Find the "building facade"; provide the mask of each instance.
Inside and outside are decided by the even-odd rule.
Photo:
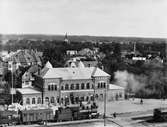
[[[61,68],[53,68],[50,63],[47,63],[45,67],[40,71],[40,74],[36,75],[34,79],[35,82],[33,86],[29,86],[19,89],[18,90],[18,91],[22,96],[23,105],[39,104],[54,105],[62,105],[75,104],[80,102],[81,101],[93,101],[94,99],[99,100],[103,100],[105,96],[105,92],[107,92],[107,99],[109,100],[113,97],[114,99],[118,92],[118,97],[124,97],[124,93],[122,92],[123,88],[119,89],[115,85],[114,89],[114,93],[112,92],[113,90],[109,84],[110,75],[105,72],[99,68],[95,67],[85,67],[81,68],[77,67],[73,68],[69,67]],[[27,85],[22,84],[25,86]]]
[[[65,104],[66,102],[69,103],[75,103],[79,101],[79,100],[86,101],[93,100],[95,95],[98,96],[104,94],[104,89],[107,89],[109,82],[110,75],[106,73],[100,69],[95,67],[87,67],[83,68],[52,68],[44,69],[45,73],[41,73],[41,76],[43,84],[39,84],[35,86],[43,90],[43,103],[50,103],[55,104],[60,103]]]

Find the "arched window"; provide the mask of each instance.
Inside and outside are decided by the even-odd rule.
[[[51,85],[51,89],[53,92],[54,88],[54,85]]]
[[[86,85],[87,90],[88,89],[90,89],[90,84],[88,82]]]
[[[30,104],[30,99],[28,97],[26,100],[26,104]]]
[[[98,88],[100,88],[100,83],[98,83]]]
[[[84,83],[81,84],[81,89],[84,89],[85,87]]]
[[[101,82],[101,88],[103,88],[103,82]]]
[[[52,90],[51,89],[51,86],[49,84],[48,86],[48,91]]]
[[[67,83],[65,86],[65,90],[69,90],[69,85]]]
[[[79,84],[76,84],[76,88],[78,91],[79,87]]]
[[[92,89],[94,89],[94,84],[92,84]]]
[[[61,90],[64,90],[64,86],[61,86]]]
[[[45,102],[49,102],[49,98],[47,97],[45,97]]]
[[[54,103],[55,102],[54,97],[51,97],[51,103]]]
[[[104,84],[104,88],[106,88],[106,83],[104,82],[103,86]]]
[[[32,104],[35,104],[35,98],[32,98]]]
[[[39,96],[37,102],[39,104],[41,104],[41,98]]]
[[[57,90],[57,85],[55,85],[55,90]]]
[[[74,84],[71,84],[71,85],[70,89],[73,90],[74,88]]]

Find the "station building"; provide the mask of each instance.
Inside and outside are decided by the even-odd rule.
[[[97,67],[77,67],[53,68],[51,64],[48,62],[44,68],[35,76],[34,82],[31,87],[30,85],[25,86],[24,84],[24,88],[18,89],[18,91],[22,97],[23,105],[38,104],[48,104],[57,105],[61,104],[65,105],[79,103],[77,102],[84,101],[90,101],[96,99],[104,99],[105,89],[106,91],[107,92],[111,92],[110,86],[109,83],[110,75],[105,72],[99,68]],[[108,96],[112,95],[107,93],[107,95]],[[120,92],[120,94],[124,94],[122,93]]]

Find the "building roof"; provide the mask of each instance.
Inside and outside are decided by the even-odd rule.
[[[38,65],[32,65],[28,70],[29,73],[34,73],[38,72],[39,67],[40,68]]]
[[[28,49],[24,50],[19,50],[16,52],[10,53],[9,56],[4,60],[7,61],[13,61],[15,63],[20,63],[22,65],[28,65],[28,63],[35,62],[41,62],[41,60],[37,53],[36,52],[32,50],[26,50]]]
[[[46,68],[53,68],[52,64],[48,61],[45,65]]]
[[[40,94],[42,93],[38,90],[32,87],[28,87],[26,88],[18,88],[17,91],[24,95],[29,94]]]
[[[109,84],[109,89],[112,90],[117,90],[122,89],[122,90],[126,88],[116,85],[112,84]]]
[[[95,69],[95,67],[91,67],[79,68],[70,68],[66,67],[68,68],[50,68],[43,73],[43,75],[40,75],[44,78],[62,78],[64,80],[79,79],[91,79],[93,75],[93,77],[104,77],[109,76],[107,77],[111,76],[102,70],[98,68]],[[96,70],[95,72],[93,71]]]

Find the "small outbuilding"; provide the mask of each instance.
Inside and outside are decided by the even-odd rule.
[[[107,92],[107,99],[108,101],[112,101],[117,100],[115,101],[120,100],[124,100],[125,98],[125,88],[117,85],[111,84],[109,84]]]

